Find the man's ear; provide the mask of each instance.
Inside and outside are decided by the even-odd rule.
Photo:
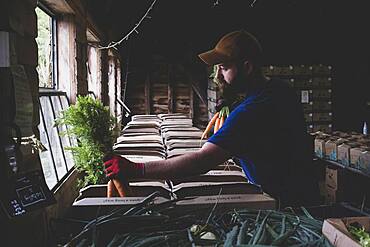
[[[250,75],[252,72],[254,67],[252,63],[250,61],[246,60],[243,64],[244,70],[246,71],[247,75]]]

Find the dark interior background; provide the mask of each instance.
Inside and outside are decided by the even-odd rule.
[[[157,0],[149,15],[152,17],[144,20],[138,30],[139,34],[133,33],[128,41],[123,42],[119,48],[122,56],[124,71],[129,60],[129,67],[149,67],[156,55],[160,55],[168,60],[182,63],[196,72],[205,71],[205,67],[197,57],[198,53],[211,49],[223,34],[238,29],[243,28],[252,33],[259,39],[264,49],[265,56],[264,61],[266,65],[271,64],[279,65],[318,64],[332,65],[334,70],[333,101],[334,129],[362,131],[363,121],[370,122],[368,101],[370,103],[370,42],[368,25],[370,17],[365,1],[305,0],[257,0],[251,8],[252,0]],[[85,4],[102,30],[106,31],[112,40],[118,40],[128,33],[146,11],[151,4],[151,0],[128,1],[118,0],[85,0]]]

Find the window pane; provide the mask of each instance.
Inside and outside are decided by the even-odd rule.
[[[62,105],[62,109],[64,110],[68,108],[69,106],[68,100],[66,96],[64,95],[62,96],[60,96],[61,101]],[[71,141],[72,146],[77,146],[77,141],[75,137],[71,136],[69,137],[70,139],[70,143]],[[68,128],[68,126],[65,127]]]
[[[41,112],[41,108],[40,110],[40,123],[38,127],[40,132],[40,140],[42,143],[47,149],[48,150],[39,153],[40,155],[41,162],[44,175],[46,182],[47,186],[48,184],[49,189],[51,189],[56,185],[57,181],[57,179],[53,164],[53,162],[51,154],[49,147],[49,143],[48,142],[46,128],[45,128]]]
[[[121,79],[121,68],[119,60],[117,58],[117,64],[116,68],[117,74],[116,76],[117,80],[117,98],[121,99],[121,92],[122,92],[121,88],[122,84]],[[120,104],[116,104],[117,108],[117,116],[120,116],[121,118],[122,112],[122,106]]]
[[[49,97],[41,97],[40,100],[41,107],[44,115],[46,128],[48,131],[50,144],[52,148],[53,155],[57,171],[58,177],[60,180],[67,172],[66,165],[64,160],[64,156],[62,150],[60,142],[60,137],[57,131],[57,129],[54,125],[54,117]]]
[[[110,111],[112,115],[116,116],[116,110],[115,106],[116,102],[116,76],[115,72],[116,72],[114,60],[112,57],[110,60],[109,58],[109,66],[108,83],[108,87],[109,105]]]
[[[52,28],[52,18],[37,6],[36,10],[38,30],[38,35],[36,39],[38,47],[38,63],[37,70],[39,77],[39,87],[45,87],[52,88],[53,86],[52,74],[53,68],[53,64],[52,53],[53,49]]]
[[[100,97],[101,80],[100,79],[100,72],[99,68],[100,64],[100,52],[97,48],[92,46],[88,46],[88,90],[89,92],[93,92],[96,97]]]
[[[67,164],[68,169],[72,168],[74,166],[74,162],[73,158],[72,153],[67,147],[71,147],[71,145],[69,137],[65,135],[61,135],[63,136],[60,136],[62,143],[63,149],[65,156]],[[61,100],[60,102],[59,96],[51,96],[52,103],[54,108],[55,115],[56,117],[59,116],[62,109]],[[64,125],[62,125],[58,127],[59,133],[67,131],[66,130],[66,126]]]

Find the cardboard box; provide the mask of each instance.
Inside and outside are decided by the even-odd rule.
[[[314,112],[312,118],[314,122],[328,122],[332,121],[332,114],[331,112],[321,113],[323,112],[319,113]]]
[[[315,101],[314,103],[313,101],[312,107],[313,111],[331,111],[332,109],[332,102],[330,101]]]
[[[346,181],[346,174],[344,169],[340,168],[332,167],[328,166],[327,168],[326,166],[325,184],[327,188],[329,188],[333,190],[341,190],[341,191],[345,189]]]
[[[190,182],[244,182],[249,181],[243,171],[231,171],[215,170],[211,170],[207,172],[207,173],[195,176],[184,178],[172,179],[173,184],[176,185],[181,183]]]
[[[314,151],[316,156],[320,158],[324,158],[325,156],[325,144],[328,138],[322,135],[317,135],[314,141]]]
[[[314,85],[321,88],[330,88],[332,85],[332,78],[330,77],[316,77],[314,78],[313,79],[313,85]]]
[[[236,194],[242,195],[243,194],[262,194],[262,191],[260,187],[252,184],[248,182],[205,182],[207,183],[201,182],[190,182],[188,183],[183,183],[173,186],[172,191],[176,198],[180,198],[198,196],[215,196],[221,194],[233,195]]]
[[[326,187],[326,192],[325,199],[325,203],[330,205],[331,204],[339,202],[347,201],[346,200],[344,191],[339,190],[331,188],[327,186]]]
[[[337,161],[346,166],[350,166],[351,161],[350,157],[350,152],[351,148],[357,147],[358,145],[357,143],[349,142],[348,143],[344,143],[338,146]]]
[[[312,73],[315,75],[330,75],[332,71],[332,66],[328,65],[324,65],[321,64],[317,65],[313,65],[312,68]]]
[[[206,196],[200,196],[176,202],[176,206],[179,207],[194,208],[194,210],[202,208],[212,208],[217,202],[217,210],[228,210],[236,208],[261,209],[276,209],[276,200],[266,194],[240,194],[228,195],[224,195]],[[121,208],[129,208],[143,201],[146,197],[119,197],[115,198],[97,197],[93,197],[89,198],[85,198],[75,201],[72,206],[74,207],[89,208],[92,212],[96,211],[93,209],[104,206],[104,211],[109,211],[111,207],[115,208],[118,206]],[[159,204],[170,200],[161,197],[156,197],[153,202],[153,204]]]
[[[312,66],[309,66],[302,65],[298,66],[293,66],[293,71],[294,75],[300,75],[298,76],[305,75],[312,75],[312,68],[313,70]]]
[[[304,116],[305,122],[309,123],[313,121],[312,116],[314,115],[311,113],[304,113]]]
[[[360,156],[365,152],[369,150],[366,150],[366,147],[361,147],[361,146],[359,147],[351,148],[350,151],[350,166],[354,167],[355,168],[359,168],[360,164]]]
[[[318,124],[314,123],[313,126],[313,131],[315,132],[319,131],[323,131],[327,133],[331,133],[332,131],[332,124]]]
[[[332,138],[325,142],[325,158],[329,159],[330,160],[337,161],[338,157],[338,146],[346,142],[348,140],[341,138]]]
[[[332,90],[330,89],[316,89],[312,90],[312,98],[315,99],[324,99],[328,100],[331,99],[331,94]]]
[[[348,217],[346,218],[330,218],[325,220],[323,224],[322,231],[323,234],[329,241],[334,247],[359,247],[361,246],[355,238],[351,234],[347,229],[347,226],[354,222],[357,222],[364,226],[364,227],[368,232],[370,229],[370,217]]]
[[[370,150],[367,150],[361,153],[358,162],[358,168],[364,172],[368,174],[370,174]]]
[[[193,199],[180,201],[176,203],[176,206],[185,207],[190,207],[195,209],[204,208],[208,208],[213,206],[217,203],[216,210],[220,211],[233,209],[236,208],[261,209],[276,209],[276,202],[273,198],[266,194],[240,194],[228,195],[224,195],[208,196],[200,196]]]
[[[350,137],[350,134],[346,133],[347,132],[337,131],[333,131],[332,134],[339,137],[344,138],[348,139],[346,138]]]

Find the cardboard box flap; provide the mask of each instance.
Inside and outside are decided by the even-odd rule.
[[[92,197],[88,198],[84,198],[80,200],[75,201],[72,205],[73,206],[126,206],[130,207],[137,204],[142,202],[146,197],[114,197],[110,198],[104,197]],[[154,204],[158,204],[168,201],[170,200],[162,197],[156,197],[153,201]]]
[[[186,183],[183,183],[173,186],[172,190],[175,195],[180,198],[191,196],[210,196],[222,194],[261,194],[263,193],[260,187],[252,184],[248,182],[190,182]]]

